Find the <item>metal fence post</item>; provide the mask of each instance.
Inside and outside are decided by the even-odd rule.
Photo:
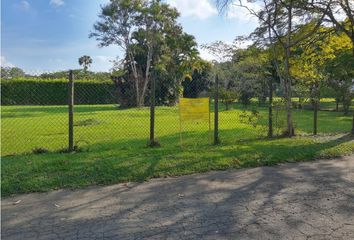
[[[219,139],[219,131],[218,127],[219,121],[219,105],[218,107],[219,99],[219,78],[217,74],[216,77],[215,82],[216,86],[215,88],[214,105],[214,144],[218,144],[220,142]]]
[[[71,69],[69,72],[68,95],[68,115],[69,119],[68,123],[69,123],[68,129],[69,133],[69,144],[68,149],[70,152],[74,151],[74,118],[73,120],[74,115],[73,111],[74,105],[74,79],[73,72]]]

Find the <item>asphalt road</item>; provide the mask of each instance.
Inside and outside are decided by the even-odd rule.
[[[141,184],[122,184],[105,187],[92,187],[77,191],[63,190],[48,193],[20,195],[2,200],[2,239],[165,239],[322,239],[354,239],[354,156],[345,158],[303,163],[284,164],[279,166],[198,174],[176,178],[155,179]]]

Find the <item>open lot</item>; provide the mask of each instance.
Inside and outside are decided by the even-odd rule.
[[[156,135],[163,147],[152,149],[146,147],[149,130],[149,113],[148,108],[120,110],[115,105],[97,105],[93,106],[76,106],[75,111],[75,141],[81,148],[81,152],[70,154],[58,152],[67,145],[67,106],[30,106],[2,107],[2,193],[4,197],[11,194],[38,191],[46,191],[62,188],[75,188],[97,184],[108,184],[131,181],[143,181],[150,178],[181,175],[220,169],[249,167],[275,164],[280,162],[309,160],[317,158],[324,158],[349,154],[354,151],[354,143],[351,137],[345,134],[351,129],[351,116],[345,116],[341,113],[322,111],[319,115],[319,137],[310,136],[312,129],[312,112],[308,110],[294,110],[294,116],[299,136],[291,139],[277,138],[271,140],[264,138],[266,134],[267,108],[258,108],[262,117],[256,127],[240,121],[240,116],[244,111],[236,104],[232,110],[220,112],[220,137],[223,143],[218,146],[211,146],[207,123],[192,123],[183,125],[183,149],[180,148],[180,142],[178,111],[177,107],[158,107],[156,115]],[[40,154],[31,154],[34,148],[49,149],[50,153]],[[282,122],[283,113],[279,112],[278,123]]]
[[[3,106],[2,111],[2,156],[29,153],[35,148],[42,148],[53,151],[64,149],[67,145],[68,122],[67,106]],[[125,145],[131,146],[136,144],[140,141],[147,141],[149,134],[149,108],[135,109],[119,110],[116,105],[83,105],[75,107],[75,142],[82,147],[105,143],[115,143],[120,146]],[[233,110],[226,111],[220,110],[220,138],[228,144],[240,139],[252,139],[265,136],[267,132],[266,126],[267,122],[267,108],[256,108],[260,113],[260,119],[256,127],[246,122],[242,121],[241,116],[243,111],[242,107],[235,105]],[[175,146],[179,145],[179,116],[177,107],[158,107],[156,111],[156,136],[164,146],[171,145]],[[342,112],[323,111],[319,113],[318,133],[329,134],[348,133],[351,128],[351,116],[345,116]],[[185,146],[189,146],[195,142],[209,144],[208,122],[183,124]],[[312,132],[313,120],[313,112],[308,110],[294,110],[294,120],[298,134],[308,134]],[[285,124],[284,111],[274,111],[274,125],[282,128]],[[328,108],[328,103],[323,103],[324,107]],[[211,114],[211,121],[214,115]]]
[[[1,229],[0,238],[8,240],[26,239],[117,239],[121,240],[134,239],[286,239],[299,240],[354,239],[354,14],[354,0],[285,1],[281,0],[254,1],[248,0],[110,0],[91,1],[77,0],[1,0],[1,41],[0,86]]]

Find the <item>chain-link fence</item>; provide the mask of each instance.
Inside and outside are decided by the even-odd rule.
[[[70,88],[68,71],[63,71],[60,75],[49,72],[33,72],[24,77],[3,79],[1,88],[2,120],[1,124],[2,132],[2,156],[18,154],[63,151],[67,151],[69,144],[69,118]],[[145,106],[137,107],[123,105],[122,95],[127,95],[117,81],[112,78],[108,74],[101,78],[93,80],[79,72],[73,72],[73,145],[79,149],[92,149],[98,148],[108,151],[115,149],[129,150],[134,146],[147,147],[150,141],[151,125],[151,97],[150,84],[147,88]],[[216,86],[214,79],[210,79],[210,85],[201,87],[191,81],[183,82],[184,91],[179,91],[180,97],[197,98],[210,98],[210,110],[209,117],[191,120],[181,121],[178,97],[168,97],[169,101],[161,100],[170,90],[157,85],[155,92],[154,139],[162,147],[167,147],[187,149],[192,146],[195,150],[200,145],[214,145],[215,108]],[[252,97],[246,103],[233,95],[221,85],[217,93],[219,102],[218,121],[218,137],[222,144],[236,144],[240,141],[264,138],[269,135],[269,98],[260,99]],[[320,104],[318,116],[318,134],[333,134],[349,132],[353,123],[350,115],[344,115],[345,110],[341,104],[336,104],[335,99],[329,98],[323,98]],[[312,134],[314,125],[313,116],[313,104],[307,99],[293,98],[293,117],[296,135]],[[283,134],[286,127],[286,117],[285,104],[281,96],[275,96],[272,105],[272,118],[273,136],[279,136]]]

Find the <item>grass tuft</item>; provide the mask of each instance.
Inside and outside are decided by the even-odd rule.
[[[96,119],[86,119],[84,120],[79,121],[75,123],[74,122],[74,126],[80,127],[81,126],[91,126],[100,125],[102,122]]]
[[[35,154],[42,154],[50,152],[48,151],[50,150],[43,148],[39,147],[35,147],[37,148],[32,149],[32,153]]]

